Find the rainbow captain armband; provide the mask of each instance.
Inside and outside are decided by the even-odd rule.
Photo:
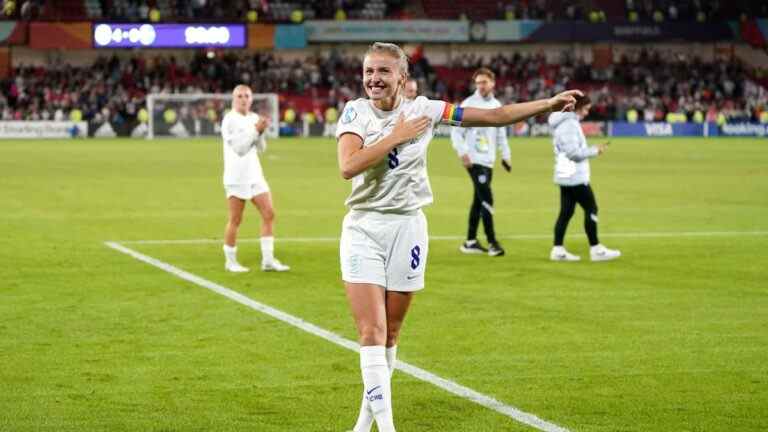
[[[463,108],[446,102],[442,115],[441,120],[442,123],[449,124],[455,126],[460,126],[463,119]]]

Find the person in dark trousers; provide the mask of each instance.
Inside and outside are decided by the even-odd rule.
[[[460,251],[467,254],[487,254],[491,256],[502,256],[506,253],[496,238],[493,219],[493,195],[491,189],[491,183],[497,150],[502,152],[502,164],[507,171],[511,171],[509,146],[505,127],[453,127],[451,135],[453,146],[469,174],[473,184],[474,194],[469,215],[469,224],[466,241],[460,246]],[[461,106],[490,109],[503,106],[494,96],[495,74],[487,68],[480,68],[473,75],[473,80],[476,90],[474,94],[462,102]],[[487,249],[476,239],[481,218],[489,246]]]
[[[574,112],[555,112],[549,115],[548,121],[552,131],[555,160],[554,179],[560,190],[560,209],[554,230],[554,244],[549,257],[554,261],[577,261],[581,258],[567,251],[564,246],[564,239],[567,227],[577,204],[581,206],[585,213],[584,226],[590,246],[590,256],[592,261],[606,261],[616,259],[621,255],[620,251],[608,249],[599,242],[597,229],[598,219],[598,209],[594,194],[590,184],[590,168],[589,159],[603,154],[607,149],[607,143],[589,147],[579,121],[588,115],[592,103],[588,96],[578,97]]]

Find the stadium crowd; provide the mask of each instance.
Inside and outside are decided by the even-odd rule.
[[[581,20],[598,21],[606,19],[603,2],[587,0],[512,0],[493,2],[478,0],[467,0],[458,5],[453,4],[448,8],[441,7],[440,2],[422,2],[422,8],[407,8],[405,0],[378,0],[380,7],[366,7],[366,1],[356,0],[341,0],[255,1],[237,0],[213,2],[199,0],[192,2],[176,2],[171,11],[174,19],[243,19],[253,9],[264,19],[275,21],[291,20],[291,11],[300,10],[302,19],[407,19],[411,18],[472,19],[506,19]],[[744,15],[751,17],[768,17],[768,3],[737,0],[731,2],[694,0],[626,0],[625,7],[616,7],[616,2],[608,11],[608,18],[656,21],[704,21],[736,19]],[[156,2],[150,1],[127,1],[104,5],[110,15],[129,20],[146,19]]]
[[[282,107],[296,111],[297,116],[312,110],[317,118],[329,105],[338,109],[348,100],[359,97],[361,92],[360,59],[335,51],[323,57],[312,56],[302,60],[286,61],[269,54],[207,56],[202,51],[190,62],[183,64],[173,57],[100,58],[88,67],[75,67],[64,63],[41,67],[18,66],[11,77],[0,82],[0,115],[3,120],[38,120],[71,118],[73,110],[78,118],[97,122],[105,120],[118,124],[135,121],[148,93],[210,93],[227,92],[238,83],[249,83],[256,93],[280,93]],[[470,54],[455,56],[448,65],[434,66],[418,51],[412,57],[412,75],[420,83],[420,92],[428,97],[458,102],[470,93],[469,78],[474,70],[483,65],[497,72],[497,96],[504,102],[541,98],[569,88],[587,89],[594,103],[591,120],[626,120],[633,110],[640,121],[664,121],[670,113],[684,114],[688,121],[699,121],[702,114],[710,121],[722,113],[728,121],[759,120],[762,112],[768,109],[767,71],[751,70],[735,59],[707,62],[681,54],[670,55],[657,51],[642,50],[599,70],[564,51],[559,61],[550,62],[541,54],[501,53],[491,58],[483,58]]]
[[[687,120],[694,120],[697,111],[710,120],[723,113],[728,121],[758,121],[762,112],[768,109],[768,92],[764,86],[768,81],[768,71],[748,68],[735,58],[709,62],[683,54],[665,54],[660,51],[640,50],[624,57],[604,68],[594,68],[582,60],[574,58],[570,52],[563,52],[559,61],[550,64],[543,55],[501,54],[487,61],[471,55],[455,58],[451,66],[451,72],[462,71],[466,75],[482,65],[497,71],[497,92],[502,99],[511,101],[540,98],[567,88],[586,88],[595,104],[590,115],[590,120],[624,120],[631,109],[638,112],[640,121],[665,121],[669,113],[685,114]],[[461,87],[465,82],[458,80],[458,93],[443,95],[453,99],[469,90]]]
[[[105,18],[127,21],[232,21],[299,22],[306,19],[463,19],[479,20],[492,19],[583,20],[594,22],[625,20],[634,21],[696,21],[701,22],[730,20],[768,16],[768,2],[744,0],[627,0],[623,1],[609,0],[467,0],[457,3],[448,3],[441,0],[424,0],[420,2],[408,2],[404,0],[202,0],[185,1],[175,0],[99,0],[67,1],[64,8],[58,0],[2,0],[2,17],[12,19],[76,20]]]
[[[733,0],[729,1],[717,0],[626,0],[626,9],[627,17],[631,19],[661,21],[719,21],[761,17],[768,17],[768,2],[743,0]]]

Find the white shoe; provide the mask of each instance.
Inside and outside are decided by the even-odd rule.
[[[463,242],[459,249],[462,253],[469,254],[484,254],[488,253],[488,249],[484,247],[476,240],[470,240]]]
[[[613,260],[621,256],[621,252],[618,250],[612,250],[607,248],[601,244],[593,246],[590,250],[590,256],[592,261],[606,261]]]
[[[273,259],[272,261],[268,262],[262,262],[261,267],[262,271],[267,271],[284,272],[290,270],[290,266],[283,264],[277,259]]]
[[[241,265],[237,262],[227,262],[225,265],[225,270],[230,272],[239,273],[243,273],[248,272],[251,270],[250,269]]]
[[[551,261],[566,261],[571,262],[576,261],[580,261],[581,257],[570,253],[562,246],[558,247],[557,246],[552,249],[550,256]]]

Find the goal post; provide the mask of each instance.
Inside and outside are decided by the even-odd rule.
[[[220,124],[227,111],[231,109],[232,94],[228,93],[167,94],[147,94],[147,120],[145,137],[149,139],[164,137],[180,137],[178,138],[220,136]],[[274,138],[278,136],[279,126],[279,116],[278,95],[274,93],[258,93],[253,95],[253,104],[251,110],[261,115],[265,115],[271,118],[271,123],[266,132],[268,137]]]

